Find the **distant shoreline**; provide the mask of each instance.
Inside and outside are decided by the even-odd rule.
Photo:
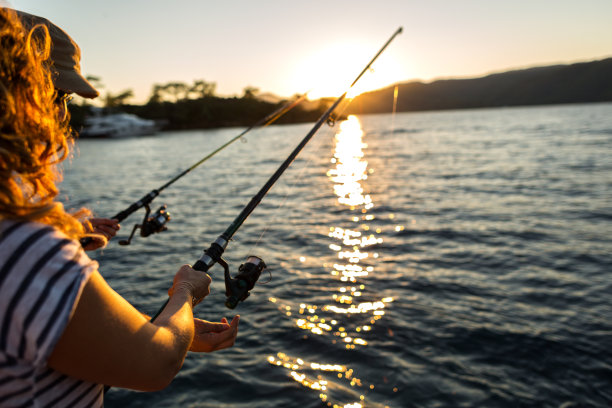
[[[612,57],[601,60],[563,65],[545,66],[497,73],[478,78],[458,79],[442,79],[427,83],[416,81],[400,83],[378,90],[362,94],[356,97],[346,112],[356,114],[392,112],[395,88],[399,89],[395,111],[400,112],[478,108],[492,107],[549,105],[579,103],[604,102],[612,102]]]
[[[364,93],[355,97],[343,114],[368,114],[398,112],[409,112],[485,108],[605,102],[612,102],[612,57],[601,60],[563,65],[544,66],[497,73],[476,78],[458,79],[441,79],[430,82],[413,81],[400,83],[381,89]],[[165,124],[164,129],[171,130],[204,129],[243,126],[250,126],[281,106],[285,101],[274,102],[257,99],[257,96],[227,98],[210,95],[196,99],[184,99],[173,101],[156,101],[141,105],[119,105],[114,111],[124,112]],[[306,123],[316,121],[336,98],[324,98],[303,103],[278,119],[277,124]],[[73,129],[81,129],[87,116],[91,114],[91,107],[84,105],[70,105]],[[398,97],[394,108],[394,94],[397,87]]]

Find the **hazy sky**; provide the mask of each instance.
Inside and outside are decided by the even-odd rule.
[[[217,93],[221,95],[241,95],[245,86],[254,86],[262,91],[287,96],[313,89],[316,95],[327,94],[335,96],[350,83],[391,34],[401,25],[404,29],[374,67],[369,86],[380,87],[396,82],[416,79],[429,80],[442,77],[471,77],[514,68],[592,60],[612,56],[612,0],[427,0],[310,0],[306,1],[248,0],[164,0],[12,0],[7,3],[15,8],[46,17],[66,30],[82,47],[82,67],[85,74],[100,76],[106,89],[114,93],[132,88],[137,96],[131,102],[144,102],[149,97],[153,84],[175,81],[190,83],[198,79],[217,83]]]

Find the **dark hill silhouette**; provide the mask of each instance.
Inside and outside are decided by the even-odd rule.
[[[400,112],[411,111],[455,109],[510,106],[599,102],[612,101],[612,57],[602,60],[564,65],[556,65],[517,70],[493,74],[478,78],[437,80],[431,83],[409,82],[398,84],[398,98],[396,110]],[[358,95],[348,109],[347,113],[383,113],[392,111],[394,86]]]
[[[397,112],[511,106],[597,102],[612,101],[612,57],[597,61],[523,69],[488,75],[480,78],[439,80],[429,83],[415,81],[398,84]],[[144,105],[127,105],[122,103],[110,109],[135,114],[143,118],[155,120],[165,124],[165,129],[199,129],[232,126],[249,126],[282,105],[279,98],[271,98],[265,93],[264,101],[252,96],[221,98],[212,93],[195,99],[157,100],[153,99]],[[342,115],[392,112],[394,86],[358,95]],[[336,98],[324,98],[316,101],[308,101],[292,110],[278,120],[277,124],[314,122]],[[74,129],[81,129],[91,107],[85,104],[70,104],[71,122]]]

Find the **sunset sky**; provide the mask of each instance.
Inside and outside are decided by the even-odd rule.
[[[240,95],[247,85],[282,96],[313,90],[312,96],[338,96],[352,81],[374,54],[400,25],[405,29],[381,57],[363,85],[370,88],[378,88],[396,82],[418,79],[427,81],[443,77],[471,77],[523,67],[594,60],[612,56],[612,0],[518,0],[510,1],[480,0],[435,0],[427,1],[405,0],[329,0],[289,1],[121,0],[88,1],[80,0],[0,0],[2,4],[48,18],[68,32],[82,48],[82,67],[85,74],[99,76],[106,87],[100,91],[116,93],[131,88],[136,92],[132,104],[147,101],[154,83],[183,82],[190,84],[199,79],[217,83],[217,94],[224,96]]]

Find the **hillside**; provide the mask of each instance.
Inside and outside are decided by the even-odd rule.
[[[397,112],[509,106],[596,102],[612,101],[612,57],[603,60],[565,65],[546,66],[498,73],[479,78],[438,80],[430,83],[416,82],[398,83]],[[347,113],[380,113],[392,111],[394,86],[359,95],[348,108]]]

